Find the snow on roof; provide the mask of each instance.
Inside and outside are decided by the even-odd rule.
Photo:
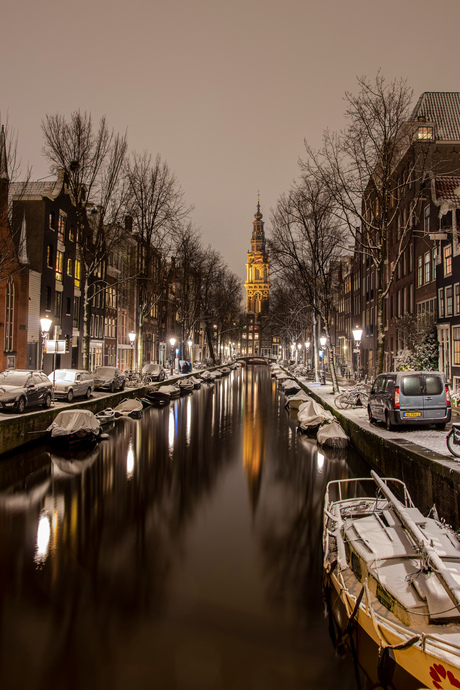
[[[435,139],[439,141],[460,141],[460,92],[423,92],[416,105],[412,114],[411,119],[415,121],[421,118],[425,118],[427,122],[436,124]]]

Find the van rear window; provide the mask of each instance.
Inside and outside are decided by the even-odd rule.
[[[441,378],[438,376],[431,376],[427,375],[425,380],[426,382],[426,395],[439,395],[442,393],[443,389]]]
[[[421,378],[417,376],[404,376],[402,380],[401,390],[403,395],[408,396],[421,396],[422,392]]]

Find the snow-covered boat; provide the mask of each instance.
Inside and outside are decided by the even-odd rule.
[[[189,378],[185,378],[178,381],[178,385],[180,389],[181,394],[188,394],[193,392],[194,388],[194,384]]]
[[[327,485],[324,512],[323,546],[326,595],[335,624],[340,632],[346,631],[352,638],[364,632],[379,648],[379,670],[389,684],[395,663],[414,679],[417,687],[435,688],[460,687],[460,542],[452,530],[435,516],[425,518],[413,504],[404,483],[396,479],[382,479],[372,470],[372,479],[364,478],[332,481]]]
[[[297,415],[298,426],[299,430],[306,433],[316,431],[318,427],[327,421],[331,421],[335,418],[333,414],[325,409],[322,405],[313,400],[309,400],[300,405]]]
[[[129,417],[133,419],[140,419],[143,415],[143,405],[142,401],[136,398],[126,398],[119,403],[114,409],[115,415],[117,417]]]
[[[57,443],[70,446],[98,441],[101,437],[102,428],[100,422],[92,412],[88,410],[74,408],[69,410],[61,410],[47,430],[50,435],[51,441]]]
[[[116,420],[116,415],[114,409],[109,407],[94,414],[102,426],[107,426]]]
[[[216,376],[215,372],[207,371],[208,370],[204,371],[200,374],[202,380],[206,383],[213,383],[217,377]]]
[[[343,430],[339,422],[335,419],[322,424],[317,432],[317,440],[318,444],[328,447],[335,448],[345,448],[348,444],[348,437]]]
[[[289,396],[285,404],[285,407],[294,410],[298,410],[301,404],[311,400],[310,396],[302,390],[299,390],[296,394]]]
[[[192,376],[189,380],[193,382],[195,390],[200,389],[202,385],[202,380],[199,379],[199,378]]]
[[[289,396],[295,395],[301,390],[301,386],[293,379],[286,379],[281,382],[280,385],[284,393]]]
[[[146,393],[146,398],[150,401],[152,405],[159,407],[168,405],[171,399],[171,395],[167,391],[163,390],[166,386],[160,388],[154,387],[149,388]]]

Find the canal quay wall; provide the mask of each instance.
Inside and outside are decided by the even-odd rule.
[[[304,391],[336,416],[355,449],[382,475],[398,478],[405,483],[414,503],[425,515],[435,505],[439,515],[443,519],[455,529],[460,529],[460,463],[420,446],[403,437],[384,438],[358,422],[346,416],[326,401],[318,392],[318,388],[299,381]]]

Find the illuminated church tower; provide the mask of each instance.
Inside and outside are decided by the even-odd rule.
[[[251,242],[251,249],[248,253],[247,264],[246,263],[247,276],[245,284],[246,294],[246,313],[253,312],[257,318],[268,314],[270,284],[269,281],[269,258],[266,250],[266,246],[263,217],[260,211],[260,201],[258,201],[257,207],[257,211],[254,216],[253,227]]]

